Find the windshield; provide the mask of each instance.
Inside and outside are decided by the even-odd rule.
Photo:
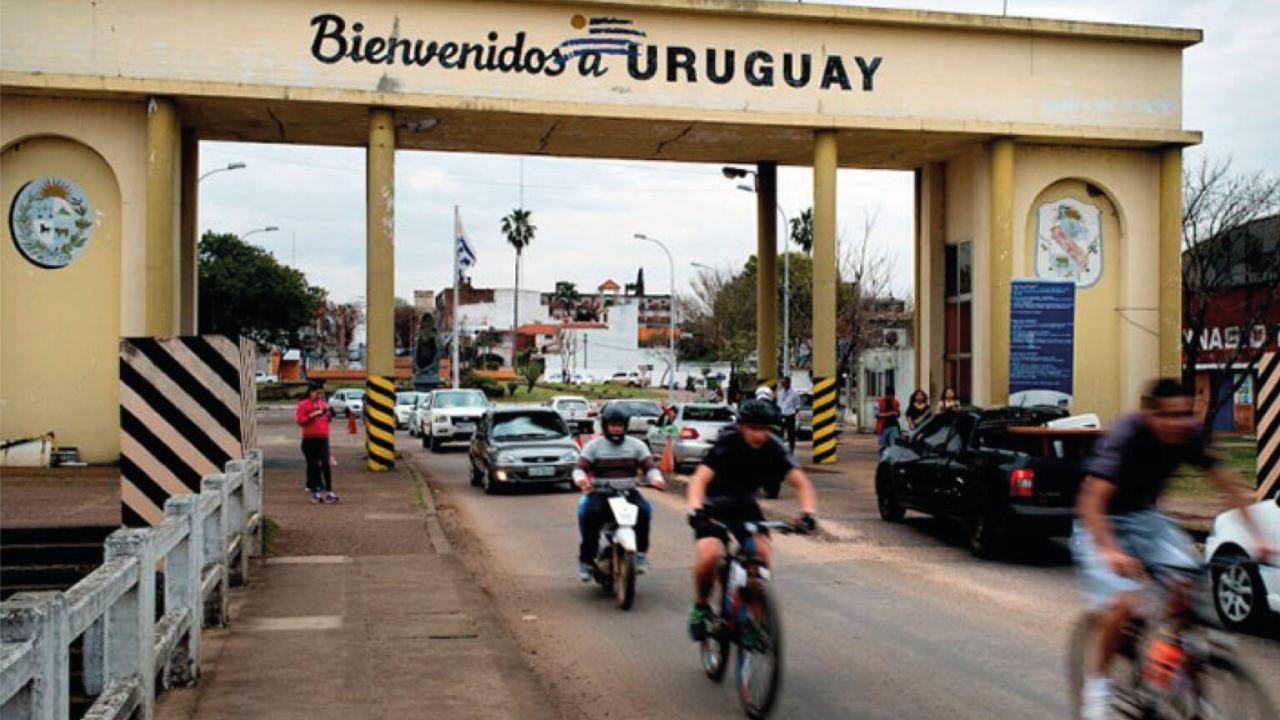
[[[659,416],[662,414],[661,407],[656,403],[652,401],[617,401],[613,405],[629,415],[636,415]]]
[[[517,414],[495,415],[493,422],[492,437],[496,440],[537,439],[549,439],[565,437],[568,433],[563,421],[558,415],[548,412],[532,412],[525,414]]]
[[[683,420],[697,422],[733,422],[735,418],[734,413],[727,407],[695,406],[686,406],[683,411]]]
[[[417,398],[417,393],[397,393],[396,400],[397,405],[414,405]]]
[[[584,400],[561,400],[556,404],[560,409],[567,410],[584,410],[588,408],[588,403]]]
[[[466,408],[470,407],[481,408],[486,407],[487,403],[486,399],[482,393],[468,391],[452,392],[437,393],[433,405],[434,409],[453,408]]]

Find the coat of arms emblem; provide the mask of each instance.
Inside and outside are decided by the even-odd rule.
[[[1035,259],[1036,277],[1044,279],[1074,281],[1079,288],[1087,288],[1097,283],[1103,272],[1103,242],[1101,220],[1101,211],[1098,207],[1070,198],[1044,203],[1037,210],[1037,223]]]
[[[46,176],[27,183],[17,192],[10,209],[9,220],[11,236],[20,253],[36,266],[53,270],[66,266],[83,254],[91,238],[94,224],[92,207],[87,195],[74,181],[58,176]]]

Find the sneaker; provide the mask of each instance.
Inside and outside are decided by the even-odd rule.
[[[1110,679],[1105,677],[1092,677],[1086,678],[1082,692],[1081,720],[1110,720],[1112,697]]]
[[[649,568],[649,562],[646,553],[637,553],[636,558],[636,574],[644,574],[648,572]]]
[[[324,494],[323,501],[326,503],[336,503],[340,500],[337,494],[331,491]]]
[[[710,616],[710,610],[708,606],[704,604],[691,603],[688,625],[690,637],[696,642],[701,642],[705,640],[707,636],[707,626]]]
[[[314,504],[320,504],[323,500],[322,494],[318,491],[311,492],[311,502]]]
[[[577,568],[577,576],[580,581],[584,583],[590,582],[593,578],[594,573],[591,564],[587,563],[579,562]]]

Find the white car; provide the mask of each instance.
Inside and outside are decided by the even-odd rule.
[[[1271,558],[1266,562],[1260,562],[1253,539],[1244,524],[1239,510],[1232,510],[1221,514],[1216,518],[1205,546],[1206,558],[1211,564],[1212,585],[1214,605],[1222,622],[1231,629],[1257,628],[1268,613],[1280,613],[1280,568],[1276,564],[1280,558]],[[1273,548],[1280,548],[1280,496],[1252,504],[1248,510]]]
[[[409,414],[408,425],[408,431],[411,437],[419,437],[423,435],[424,420],[429,417],[429,402],[431,395],[429,392],[421,392],[418,396],[412,409]]]
[[[479,422],[489,407],[488,400],[482,391],[475,389],[446,389],[432,391],[429,395],[427,414],[420,423],[422,446],[437,452],[443,444],[450,442],[470,442]]]
[[[585,398],[578,396],[556,396],[547,404],[559,414],[571,431],[577,434],[590,434],[594,428],[594,416],[589,403]]]
[[[570,384],[575,385],[588,385],[596,383],[597,381],[592,374],[580,372],[578,373],[574,373],[570,378]]]
[[[640,373],[636,371],[631,371],[627,372],[618,372],[613,374],[606,382],[610,384],[615,384],[633,387],[640,387],[646,384],[644,379]]]
[[[410,417],[416,407],[419,397],[423,394],[415,391],[396,392],[396,401],[394,412],[396,421],[397,429],[409,428]]]
[[[362,416],[364,397],[364,391],[360,389],[342,389],[335,392],[330,398],[328,403],[332,411],[337,415],[345,415],[348,410],[356,416]]]

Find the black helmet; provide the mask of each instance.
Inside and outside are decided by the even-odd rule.
[[[737,423],[758,426],[774,426],[780,423],[780,417],[778,409],[770,402],[753,399],[742,402],[738,410]]]
[[[601,416],[601,429],[604,437],[615,444],[619,444],[625,439],[626,433],[626,429],[629,419],[629,414],[621,408],[615,405],[607,406]],[[615,424],[621,424],[624,432],[620,433],[611,432],[609,426]]]

